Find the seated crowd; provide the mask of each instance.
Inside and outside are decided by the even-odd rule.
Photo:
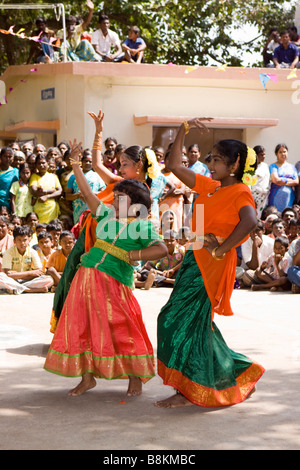
[[[54,31],[47,28],[45,18],[40,17],[36,19],[36,30],[32,32],[32,37],[39,37],[39,42],[33,42],[30,51],[27,63],[47,63],[58,62],[67,59],[67,61],[102,62],[119,62],[140,63],[144,62],[144,52],[147,46],[145,42],[140,36],[140,29],[136,26],[130,26],[128,32],[128,37],[121,41],[118,34],[110,29],[110,22],[108,16],[104,14],[99,14],[98,23],[98,29],[90,33],[87,30],[93,16],[94,7],[92,1],[88,0],[87,3],[89,10],[87,18],[83,19],[80,17],[70,16],[66,17],[66,22],[65,39],[63,30]]]
[[[16,142],[7,147],[3,147],[0,152],[0,292],[16,294],[54,291],[64,270],[68,257],[80,234],[88,208],[79,191],[72,169],[69,144],[63,141],[56,147],[46,148],[40,144],[33,146],[30,141],[20,145]],[[249,288],[253,290],[267,289],[300,292],[300,200],[299,181],[300,161],[295,166],[287,162],[288,150],[286,144],[278,144],[275,149],[276,161],[269,166],[264,162],[266,150],[261,146],[254,147],[257,157],[256,184],[251,188],[257,211],[258,224],[247,241],[237,248],[236,287]],[[159,187],[154,187],[157,194],[157,205],[153,206],[149,215],[168,249],[168,256],[155,262],[143,261],[135,269],[135,288],[147,288],[173,285],[187,249],[192,245],[193,235],[190,228],[191,210],[195,194],[178,180],[168,169],[169,146],[166,150],[161,147],[153,147],[160,170]],[[183,149],[182,163],[197,173],[210,177],[210,155],[206,156],[203,164],[198,144],[193,144],[187,149]],[[105,147],[102,152],[103,163],[110,173],[119,174],[119,158],[126,147],[109,136],[104,143]],[[89,148],[82,151],[82,169],[91,188],[97,194],[106,188],[106,184],[92,167],[92,156]]]

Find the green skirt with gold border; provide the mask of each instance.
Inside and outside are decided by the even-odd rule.
[[[158,318],[158,373],[163,380],[164,384],[174,387],[194,404],[204,407],[212,407],[229,406],[242,402],[249,394],[264,372],[264,368],[242,354],[233,351],[228,347],[215,323],[211,321],[211,303],[206,291],[202,276],[192,250],[188,250],[176,279],[172,293],[168,302],[162,309]]]

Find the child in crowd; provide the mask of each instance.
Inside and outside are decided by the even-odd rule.
[[[48,292],[48,289],[53,285],[53,281],[51,277],[45,275],[42,268],[42,264],[36,251],[30,247],[31,230],[29,226],[18,226],[13,230],[14,246],[8,249],[3,255],[2,268],[2,272],[0,274],[0,290],[4,289],[7,293],[14,294],[20,294],[23,292],[33,293],[42,292]]]
[[[191,243],[191,231],[190,227],[186,226],[182,226],[178,231],[177,239],[179,244],[185,248],[185,252],[188,250]]]
[[[255,272],[255,273],[261,284],[253,284],[251,287],[252,290],[257,290],[270,289],[271,291],[282,290],[286,290],[290,289],[290,284],[287,277],[287,271],[292,264],[292,260],[288,253],[289,242],[287,237],[275,237],[273,254],[267,258]]]
[[[41,261],[42,262],[42,266],[43,272],[46,272],[46,267],[50,257],[55,251],[52,247],[52,238],[51,234],[45,231],[42,231],[37,234],[38,240],[38,245],[36,249],[36,250]]]
[[[59,239],[60,241],[60,236],[62,232],[62,226],[60,223],[53,221],[51,221],[46,227],[46,231],[51,234],[52,238],[52,247],[54,250],[58,250],[60,248]]]
[[[299,237],[300,231],[300,219],[296,220],[297,219],[292,219],[289,221],[288,230],[288,236],[289,242],[290,244]]]
[[[273,239],[280,236],[286,236],[286,226],[282,219],[278,218],[276,218],[276,219],[272,221],[272,231],[268,236]]]
[[[32,212],[33,209],[31,203],[32,196],[29,187],[29,181],[31,176],[31,172],[28,163],[22,163],[19,168],[19,180],[12,183],[10,190],[11,196],[11,206],[12,214],[15,214],[20,217],[25,218],[27,214]]]
[[[181,265],[185,254],[185,248],[178,243],[177,238],[177,233],[172,230],[165,231],[164,242],[168,250],[168,255],[154,263],[149,262],[145,263],[144,267],[140,272],[136,282],[135,283],[136,287],[144,287],[147,291],[153,284],[157,287],[174,286],[176,276]]]
[[[4,252],[13,246],[14,244],[13,236],[9,233],[9,222],[10,222],[8,218],[3,216],[0,216],[0,272],[2,269],[2,259]]]
[[[37,214],[34,212],[29,212],[23,220],[23,225],[26,225],[30,227],[32,235],[31,236],[30,246],[32,247],[38,243],[36,232],[36,226],[38,225],[39,221]]]
[[[75,237],[73,233],[69,231],[63,231],[60,235],[59,239],[59,243],[61,247],[52,253],[46,265],[47,269],[46,268],[47,275],[51,276],[54,282],[54,287],[57,286],[67,261],[67,259],[73,248],[75,243]],[[51,290],[54,291],[54,289]]]

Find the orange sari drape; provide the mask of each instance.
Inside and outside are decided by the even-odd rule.
[[[193,191],[199,194],[195,201],[193,210],[192,229],[195,234],[199,237],[212,232],[217,238],[226,239],[233,231],[240,221],[239,212],[242,207],[249,205],[255,208],[255,204],[249,187],[242,183],[237,184],[225,187],[220,187],[220,183],[202,175],[196,174],[196,183]],[[230,300],[234,286],[236,267],[236,251],[235,247],[230,250],[222,260],[215,260],[212,256],[203,246],[200,242],[196,242],[193,247],[195,258],[202,275],[207,293],[210,299],[212,308],[212,319],[215,313],[222,315],[233,315],[231,307]],[[247,236],[240,244],[244,242],[248,237]]]

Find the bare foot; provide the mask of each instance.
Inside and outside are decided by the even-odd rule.
[[[173,408],[187,406],[193,406],[193,403],[188,400],[185,396],[180,393],[176,393],[176,394],[164,400],[154,403],[154,405],[160,408]]]
[[[78,396],[95,387],[96,385],[96,381],[92,373],[88,373],[84,375],[83,374],[81,382],[73,389],[69,391],[68,395],[71,396]]]
[[[139,377],[130,377],[129,380],[129,384],[127,392],[127,396],[136,396],[141,395],[142,391],[142,383]]]
[[[149,290],[152,286],[154,282],[156,275],[156,273],[154,269],[150,269],[148,276],[145,282],[144,287],[145,290]]]
[[[254,394],[256,390],[256,386],[253,387],[253,388],[249,393],[246,398],[247,399],[248,399]]]

